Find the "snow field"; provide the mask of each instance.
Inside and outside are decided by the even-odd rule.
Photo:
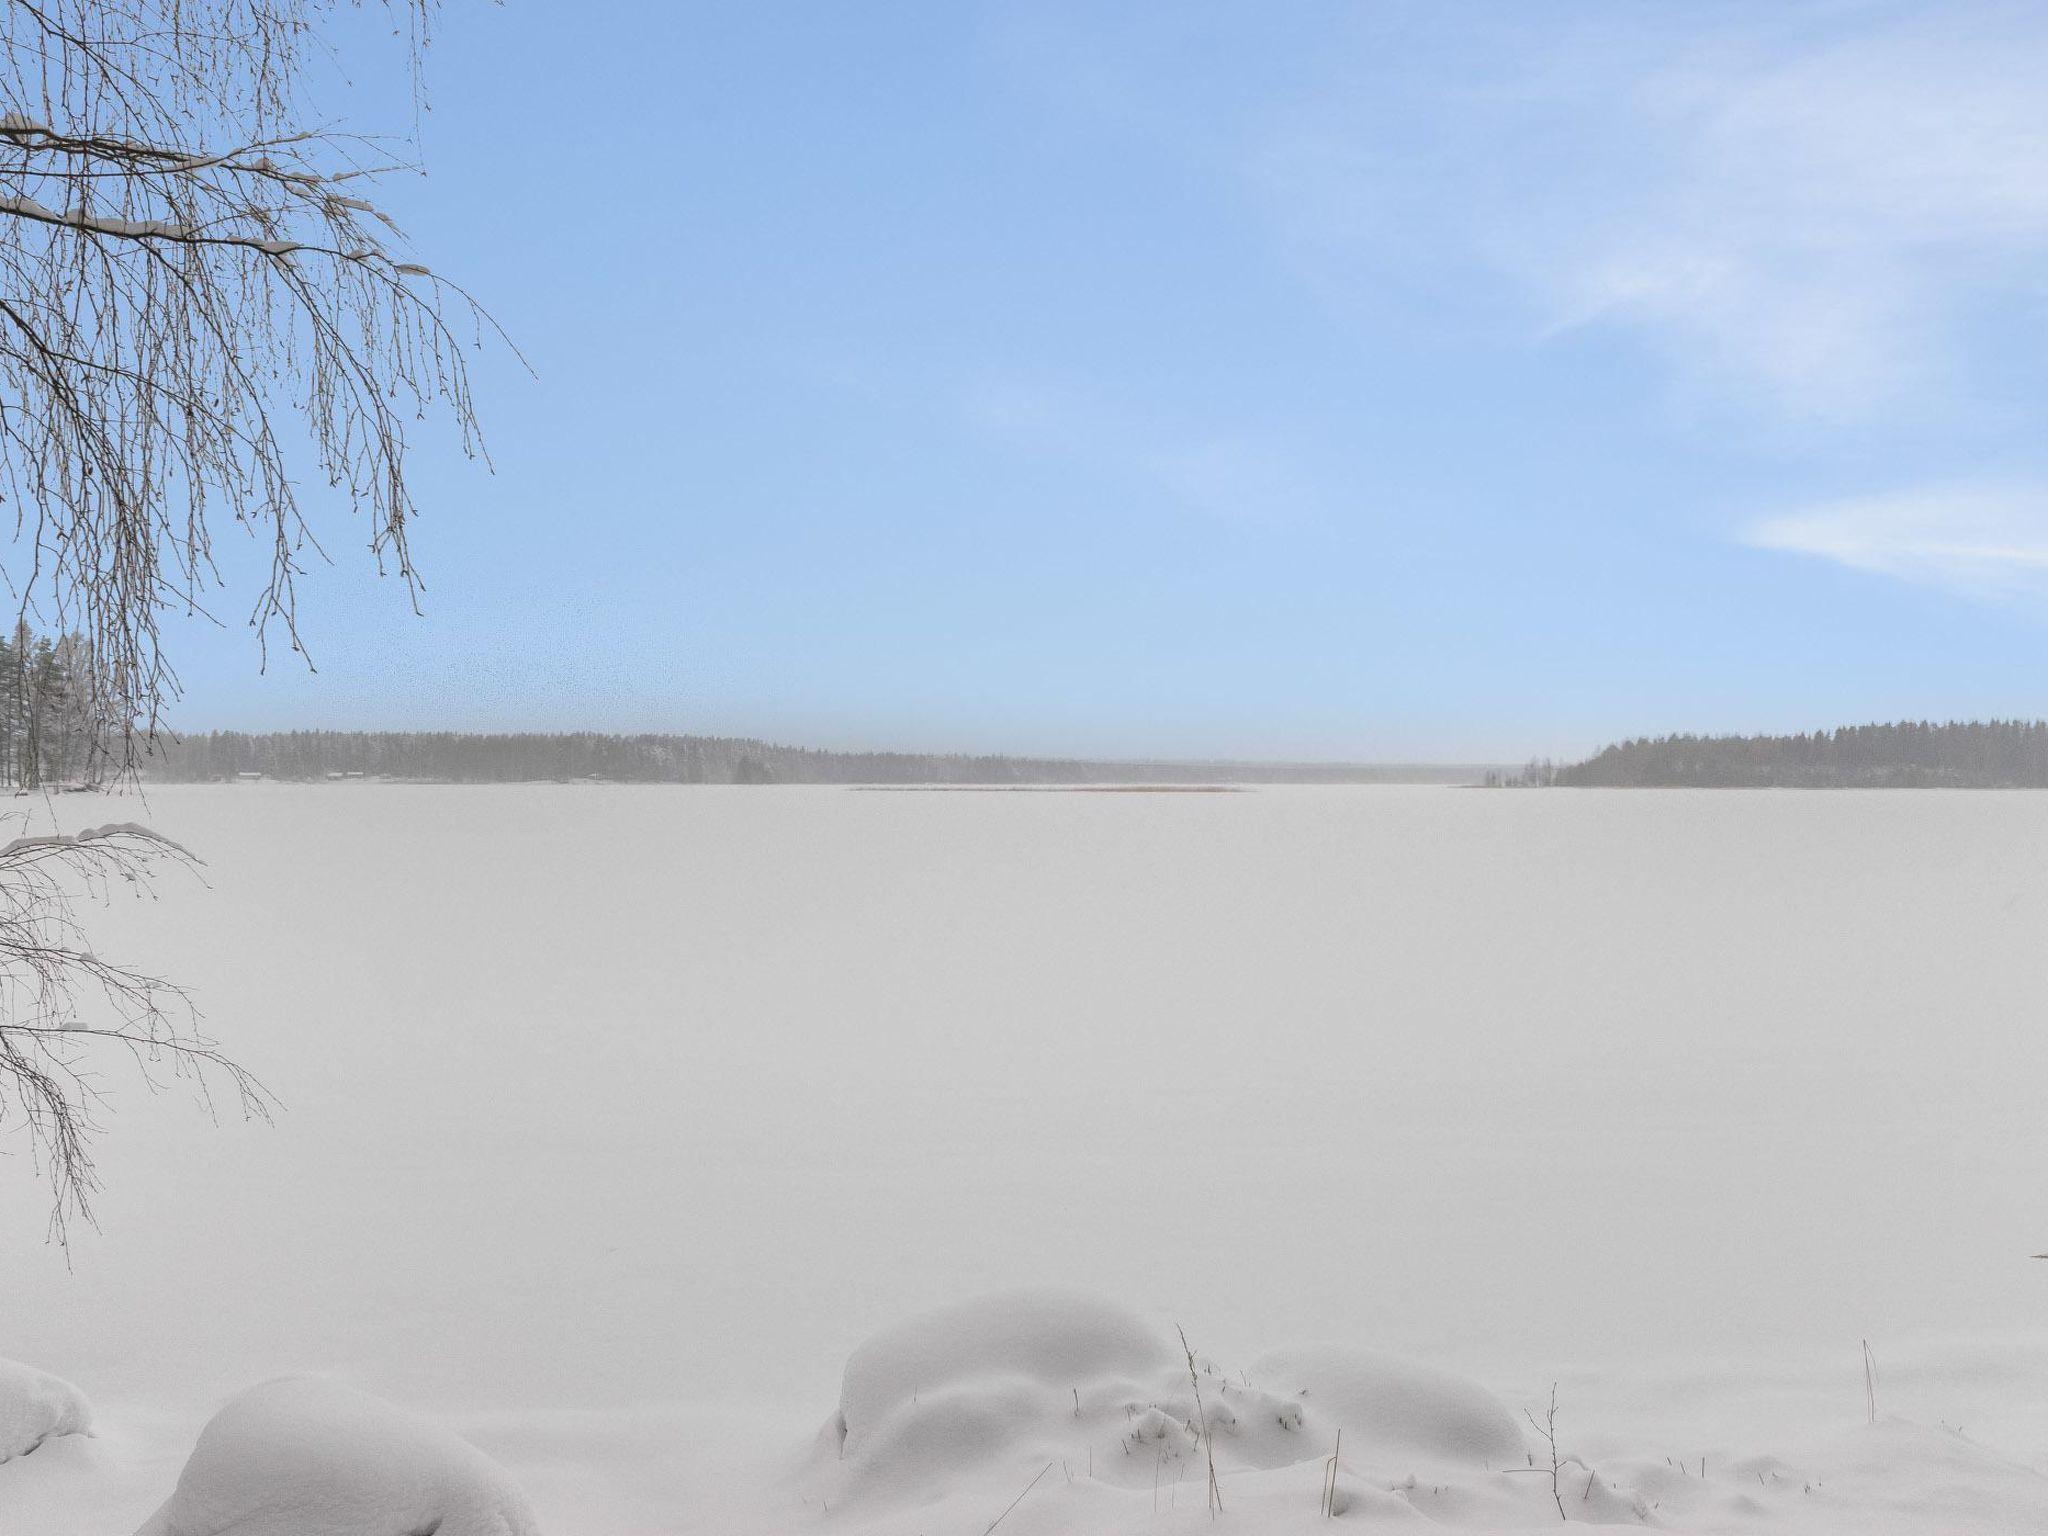
[[[14,1158],[0,1163],[0,1351],[83,1389],[96,1433],[55,1435],[0,1465],[0,1536],[124,1536],[163,1508],[210,1419],[253,1383],[310,1371],[411,1409],[479,1448],[524,1490],[547,1536],[978,1535],[1015,1502],[997,1535],[1207,1529],[1176,1323],[1196,1348],[1229,1522],[1248,1536],[1318,1525],[1338,1399],[1357,1397],[1337,1482],[1346,1520],[1492,1532],[1555,1527],[1546,1446],[1527,1425],[1558,1383],[1561,1497],[1573,1519],[1699,1532],[1976,1536],[2048,1530],[2048,1267],[2039,1170],[2046,1166],[2048,795],[1466,794],[1442,790],[1266,790],[1231,796],[951,796],[573,786],[164,789],[135,807],[57,805],[76,820],[152,824],[207,859],[206,876],[85,913],[94,945],[191,985],[207,1024],[284,1102],[275,1125],[212,1124],[187,1099],[110,1071],[101,1231],[64,1256],[39,1246],[47,1194]],[[1068,1363],[1013,1349],[1026,1315],[938,1333],[945,1381],[912,1375],[908,1408],[862,1341],[1020,1284],[1104,1297]],[[1488,1414],[1439,1420],[1441,1378],[1375,1422],[1420,1361],[1503,1404],[1526,1448],[1521,1471],[1495,1460]],[[845,1464],[815,1446],[855,1363]],[[1860,1343],[1879,1358],[1878,1423],[1867,1422]]]

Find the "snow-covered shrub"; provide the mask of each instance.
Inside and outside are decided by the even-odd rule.
[[[837,1412],[824,1425],[800,1491],[820,1509],[904,1513],[944,1503],[917,1519],[943,1525],[956,1502],[965,1514],[1031,1487],[1035,1499],[1127,1502],[1126,1511],[1200,1507],[1212,1463],[1231,1488],[1261,1487],[1310,1508],[1342,1430],[1344,1506],[1368,1497],[1357,1477],[1399,1479],[1423,1466],[1455,1476],[1525,1465],[1523,1434],[1507,1407],[1478,1383],[1434,1367],[1338,1344],[1275,1350],[1240,1373],[1177,1347],[1172,1330],[1086,1293],[1034,1290],[986,1296],[910,1318],[871,1337],[849,1356]]]
[[[231,1402],[207,1424],[170,1497],[136,1536],[484,1536],[539,1536],[527,1499],[504,1470],[452,1431],[352,1388],[313,1378],[287,1378],[256,1386]]]
[[[83,1394],[69,1383],[36,1369],[0,1358],[0,1461],[31,1453],[49,1437],[92,1433],[92,1411]]]
[[[1035,1288],[975,1298],[910,1318],[873,1336],[854,1351],[844,1371],[838,1419],[847,1452],[854,1453],[891,1413],[922,1396],[980,1381],[1019,1378],[1055,1389],[1063,1397],[1075,1385],[1108,1376],[1143,1377],[1173,1364],[1175,1358],[1163,1334],[1136,1315],[1087,1292]]]
[[[1499,1398],[1475,1381],[1428,1364],[1345,1345],[1305,1344],[1270,1350],[1247,1367],[1250,1378],[1276,1393],[1295,1394],[1318,1421],[1344,1430],[1347,1450],[1408,1453],[1428,1460],[1500,1466],[1523,1461],[1526,1441],[1514,1415]]]

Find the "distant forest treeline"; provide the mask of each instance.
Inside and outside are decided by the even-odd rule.
[[[1875,724],[1793,736],[1709,737],[1685,735],[1627,741],[1607,748],[1586,762],[1557,769],[1554,783],[1566,786],[1834,787],[2048,787],[2048,721],[1993,721],[1975,722]]]
[[[1481,767],[1336,764],[1257,764],[1097,761],[933,754],[837,752],[781,746],[754,739],[681,735],[570,733],[463,734],[459,733],[296,731],[280,733],[215,732],[159,742],[141,768],[154,783],[222,781],[253,774],[275,779],[312,780],[350,776],[448,782],[602,781],[648,783],[978,784],[1470,782]]]

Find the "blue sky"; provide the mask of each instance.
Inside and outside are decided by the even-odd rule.
[[[1581,754],[1616,736],[1679,729],[1800,729],[1875,718],[2048,714],[2048,64],[2048,15],[2033,6],[1735,3],[811,3],[454,4],[429,53],[424,176],[387,188],[422,258],[480,294],[534,365],[487,356],[479,374],[493,473],[432,448],[420,460],[425,617],[373,576],[345,516],[317,520],[334,560],[305,589],[317,675],[279,660],[261,677],[245,633],[184,631],[182,725],[652,729],[754,734],[816,743],[1081,753],[1462,759]],[[405,130],[412,112],[366,65],[321,100],[349,128]]]

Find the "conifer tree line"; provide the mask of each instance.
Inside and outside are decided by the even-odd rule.
[[[1588,761],[1558,769],[1555,782],[1567,786],[1833,787],[2048,788],[2048,721],[1995,720],[1974,722],[1872,724],[1789,736],[1672,736],[1631,740],[1608,747]]]
[[[11,635],[0,633],[0,781],[23,789],[79,782],[92,778],[98,771],[97,737],[89,703],[90,657],[85,640],[75,634],[55,638],[34,635],[26,625],[19,625]]]
[[[1070,760],[983,755],[829,751],[779,745],[755,739],[671,734],[386,732],[297,731],[274,733],[220,731],[157,742],[140,766],[145,779],[157,782],[219,782],[247,776],[304,781],[353,776],[441,782],[516,782],[596,780],[639,783],[779,784],[1027,784],[1455,781],[1476,776],[1478,769],[1347,764],[1248,764]]]

